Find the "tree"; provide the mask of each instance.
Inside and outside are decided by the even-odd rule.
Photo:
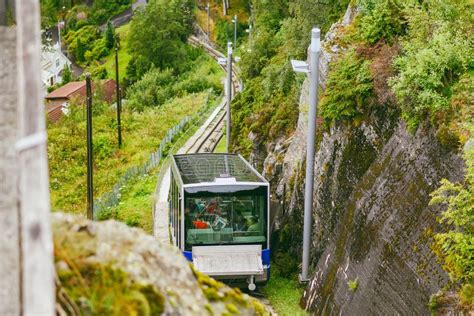
[[[192,0],[174,0],[168,1],[162,0],[158,0],[149,3],[145,9],[136,13],[131,23],[129,42],[129,47],[132,58],[132,63],[136,63],[140,60],[139,64],[131,66],[129,69],[135,69],[135,74],[130,75],[142,74],[152,66],[162,69],[171,68],[178,72],[182,71],[186,66],[186,46],[185,42],[192,31],[193,16],[192,11],[194,5]],[[143,69],[139,69],[141,66],[147,67]]]
[[[85,61],[85,57],[84,57],[86,49],[86,48],[80,39],[81,38],[77,38],[76,41],[76,54],[75,56],[77,61],[79,62],[83,62]]]
[[[62,84],[66,84],[72,81],[72,73],[68,65],[66,64],[65,64],[63,69],[62,78]]]
[[[106,46],[108,49],[109,50],[113,48],[115,43],[115,31],[112,24],[110,20],[109,20],[107,24],[107,27],[105,32],[105,36]]]

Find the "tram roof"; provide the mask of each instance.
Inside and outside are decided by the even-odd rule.
[[[214,182],[218,179],[233,178],[238,182],[268,183],[243,157],[237,154],[228,154],[204,153],[202,154],[192,154],[174,155],[173,157],[181,178],[184,184],[193,184]]]

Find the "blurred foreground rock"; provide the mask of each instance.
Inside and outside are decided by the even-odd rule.
[[[115,221],[93,222],[77,216],[55,213],[53,217],[53,226],[57,280],[58,314],[79,315],[221,315],[229,314],[254,315],[268,315],[269,313],[261,303],[236,289],[231,288],[206,276],[194,271],[178,249],[170,245],[160,243],[153,237],[140,230]]]

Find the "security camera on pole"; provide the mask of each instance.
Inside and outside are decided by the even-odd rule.
[[[311,238],[312,216],[313,193],[314,171],[315,147],[316,122],[317,114],[318,92],[319,67],[320,39],[320,28],[313,28],[312,33],[310,49],[310,65],[303,61],[291,60],[292,65],[294,72],[300,72],[309,74],[310,80],[309,106],[308,127],[306,169],[304,211],[303,251],[302,260],[302,272],[299,277],[300,282],[309,282],[309,273],[310,250]]]

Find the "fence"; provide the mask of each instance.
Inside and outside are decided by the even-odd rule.
[[[201,121],[204,114],[208,111],[210,106],[209,99],[210,92],[206,98],[204,106],[193,116],[185,116],[178,124],[167,130],[165,137],[161,141],[157,151],[150,154],[149,159],[143,164],[138,166],[134,166],[130,168],[124,173],[113,187],[111,191],[104,194],[98,199],[94,201],[94,219],[99,220],[107,218],[108,215],[106,211],[119,204],[121,195],[120,191],[123,186],[131,179],[138,176],[142,176],[149,173],[153,169],[159,166],[163,158],[167,157],[170,151],[172,142],[191,122],[196,120]]]

